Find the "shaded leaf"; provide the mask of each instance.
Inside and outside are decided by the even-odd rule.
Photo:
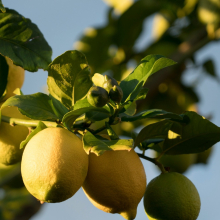
[[[59,119],[58,117],[53,110],[54,108],[51,98],[47,95],[42,93],[34,93],[36,94],[28,95],[24,95],[14,96],[5,101],[1,108],[3,108],[7,106],[17,106],[20,112],[28,117],[32,119],[41,120],[55,120]]]
[[[48,71],[49,74],[47,83],[50,94],[54,96],[58,100],[69,109],[79,100],[85,96],[92,85],[91,75],[90,74],[90,70],[85,56],[81,53],[77,51],[66,51],[65,53],[57,57],[53,61],[49,66]]]
[[[170,132],[174,132],[174,136],[168,137],[163,144],[161,144],[163,151],[167,154],[182,154],[199,153],[204,151],[208,149],[214,145],[216,143],[220,141],[220,128],[208,120],[194,112],[186,112],[185,115],[189,117],[190,121],[190,123],[186,124],[182,124],[181,128],[176,129],[175,130],[177,122],[173,122],[173,124],[170,130]],[[173,126],[175,126],[174,130]]]
[[[31,139],[31,138],[39,132],[48,127],[44,124],[44,123],[40,121],[35,129],[29,134],[25,140],[21,142],[20,147],[20,149],[24,148],[26,145]]]
[[[106,128],[109,137],[110,137],[111,140],[119,140],[119,137],[118,136],[113,129],[109,124],[108,122],[105,122],[106,127],[107,129]]]
[[[64,115],[63,119],[62,121],[65,126],[66,126],[70,131],[72,127],[75,120],[80,116],[85,113],[92,111],[104,113],[109,115],[110,117],[110,112],[103,108],[92,107],[91,105],[91,107],[87,107],[76,109],[78,110],[73,110]]]
[[[43,35],[38,28],[34,23],[32,23],[30,19],[25,18],[14,10],[6,9],[6,13],[0,13],[0,52],[3,56],[7,56],[12,60],[14,64],[20,66],[29,71],[34,72],[41,68],[42,69],[46,69],[51,61],[52,52],[51,48],[46,41]]]
[[[212,60],[208,60],[203,63],[203,67],[209,75],[213,77],[217,77],[215,68],[214,64]]]
[[[122,88],[123,92],[123,101],[131,100],[135,99],[141,90],[149,76],[163,68],[176,64],[177,63],[169,59],[159,55],[149,55],[147,56],[141,60],[141,62],[128,77],[121,81],[120,86]]]
[[[148,139],[154,139],[156,138],[163,139],[167,138],[168,134],[168,132],[173,124],[174,123],[168,120],[163,120],[165,121],[156,122],[158,123],[151,124],[145,127],[140,131],[135,140],[134,146],[137,146],[144,141]]]
[[[106,140],[101,140],[97,138],[91,133],[88,131],[84,134],[83,139],[83,146],[86,153],[89,154],[90,152],[94,153],[98,156],[103,154],[105,151],[114,150],[131,150],[133,147],[133,141],[132,139],[128,140],[122,140],[124,139],[118,140],[110,140],[112,141]]]
[[[163,110],[157,109],[150,109],[152,110],[147,110],[139,113],[133,116],[126,116],[126,115],[121,117],[121,121],[134,121],[143,119],[148,118],[166,119],[170,119],[176,121],[184,122],[183,116],[178,115],[178,114],[167,112]]]
[[[0,55],[0,99],[2,97],[6,89],[7,83],[8,73],[9,67],[7,63],[5,58],[4,57]]]

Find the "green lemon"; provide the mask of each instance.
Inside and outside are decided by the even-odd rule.
[[[102,87],[108,92],[110,92],[111,88],[115,85],[115,86],[119,86],[118,85],[117,81],[113,78],[107,75],[105,75],[104,80],[103,86]]]
[[[94,87],[91,87],[87,95],[88,102],[93,106],[96,107],[102,107],[108,103],[109,99],[108,92],[104,89],[102,87],[96,86],[92,86]]]
[[[152,180],[150,182],[146,188],[144,199],[144,206],[146,214],[152,218],[160,220],[196,220],[199,214],[201,205],[199,193],[193,183],[187,178],[183,175],[175,172],[165,173],[161,174]]]

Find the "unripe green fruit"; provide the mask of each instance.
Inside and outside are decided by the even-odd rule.
[[[102,87],[108,92],[110,92],[111,88],[115,85],[118,86],[118,85],[117,81],[113,78],[107,75],[105,75],[104,80],[103,86]]]
[[[109,99],[108,92],[104,89],[102,87],[94,86],[92,87],[91,87],[87,95],[87,99],[90,104],[95,107],[102,107],[108,103]]]
[[[194,185],[188,178],[181,174],[174,172],[169,173],[165,173],[161,174],[155,178],[147,185],[144,197],[144,205],[145,211],[151,218],[161,220],[196,220],[199,214],[201,205],[199,193]]]
[[[118,86],[114,85],[111,89],[109,93],[109,95],[110,99],[116,103],[120,103],[123,97],[123,93],[122,89]]]
[[[164,166],[165,167],[169,167],[171,172],[173,172],[184,173],[190,166],[191,165],[195,163],[196,159],[196,154],[182,154],[178,155],[163,155],[159,160]],[[158,154],[157,155],[158,157]]]

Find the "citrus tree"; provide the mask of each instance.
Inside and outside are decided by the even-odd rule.
[[[149,55],[149,52],[134,54],[132,47],[141,30],[141,26],[137,26],[139,30],[133,32],[134,39],[130,42],[125,42],[131,40],[126,32],[126,25],[120,21],[110,19],[111,24],[106,27],[114,30],[111,25],[119,26],[117,31],[106,31],[105,27],[103,33],[111,33],[111,39],[117,39],[115,43],[118,47],[113,55],[105,60],[106,56],[100,56],[102,60],[95,66],[96,58],[92,59],[92,54],[106,53],[109,47],[114,49],[112,42],[106,46],[101,47],[100,53],[90,50],[85,51],[73,50],[67,51],[51,61],[52,50],[35,24],[15,11],[7,8],[0,4],[2,12],[0,14],[0,31],[1,35],[0,44],[0,76],[1,116],[0,135],[1,173],[0,186],[4,189],[5,194],[0,204],[1,211],[0,215],[2,219],[16,219],[18,215],[23,215],[23,219],[29,219],[40,207],[45,202],[55,203],[64,201],[73,196],[81,186],[94,206],[108,213],[119,213],[126,219],[130,220],[135,219],[137,206],[144,196],[144,206],[147,216],[152,219],[197,219],[200,209],[200,201],[199,194],[192,182],[181,174],[172,171],[172,165],[164,163],[163,158],[185,155],[194,155],[194,161],[203,160],[199,156],[220,141],[220,128],[194,111],[185,111],[181,113],[166,110],[150,108],[145,102],[148,94],[154,81],[158,83],[158,79],[171,74],[182,66],[184,59],[177,62],[162,55]],[[23,94],[20,89],[22,85],[24,70],[35,72],[39,69],[43,69],[48,72],[47,82],[49,94],[39,93],[28,95]],[[140,157],[155,164],[160,169],[161,174],[146,185],[146,175]],[[138,134],[133,130],[125,134],[129,138],[123,139],[119,137],[123,132],[116,127],[124,123],[138,124],[146,124]],[[35,208],[26,213],[10,212],[6,205],[16,199],[20,207],[28,204]],[[135,56],[141,58],[132,72],[127,67],[127,62]],[[141,0],[131,6],[123,15],[127,13],[145,2]],[[155,151],[155,157],[149,157],[144,154],[149,150]],[[84,39],[95,40],[91,37],[94,30],[90,30]],[[111,77],[105,73],[108,69],[117,70]],[[213,32],[207,32],[214,34],[217,26],[211,24]],[[174,7],[181,7],[171,1],[167,1]],[[154,119],[154,123],[148,123],[150,119]],[[112,34],[116,33],[120,40]],[[161,9],[155,6],[156,11]],[[162,84],[161,91],[165,88]],[[179,170],[173,171],[184,172]]]

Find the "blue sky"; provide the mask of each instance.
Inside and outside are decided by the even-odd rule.
[[[24,16],[31,19],[40,29],[53,50],[53,59],[68,50],[73,49],[73,43],[78,39],[86,27],[97,26],[101,25],[105,23],[107,6],[102,0],[79,0],[69,1],[65,0],[61,1],[55,0],[40,0],[36,1],[24,0],[14,1],[16,0],[3,0],[4,5],[9,8],[14,9]],[[219,215],[220,193],[219,187],[220,183],[220,174],[219,170],[220,164],[219,156],[220,156],[219,144],[217,144],[209,164],[207,166],[199,165],[194,166],[186,172],[186,176],[194,183],[200,193],[202,205],[200,215],[198,220],[208,220],[206,219],[219,220]],[[46,220],[50,219],[57,220],[81,219],[86,220],[113,220],[122,220],[123,218],[119,215],[114,215],[105,213],[95,208],[88,200],[81,189],[71,198],[64,202],[56,204],[46,204],[38,214],[31,218],[31,220]],[[212,121],[220,127],[220,113],[219,115],[220,103],[219,97],[220,91],[219,82],[207,76],[204,80],[199,83],[198,89],[201,99],[199,106],[200,114],[205,115],[213,114]],[[22,91],[26,94],[30,94],[42,91],[43,86],[46,85],[47,73],[41,70],[36,73],[26,73],[26,79]],[[197,53],[196,60],[201,61],[212,58],[216,61],[219,78],[220,76],[220,63],[218,59],[220,49],[220,45],[217,41],[207,46]],[[159,174],[154,165],[147,161],[143,161],[147,176],[147,182]],[[136,220],[143,220],[147,218],[144,212],[142,201],[139,205]],[[184,78],[185,82],[192,80],[193,71],[189,71]],[[142,36],[139,41],[139,46],[146,39]],[[150,29],[149,21],[145,26]]]

